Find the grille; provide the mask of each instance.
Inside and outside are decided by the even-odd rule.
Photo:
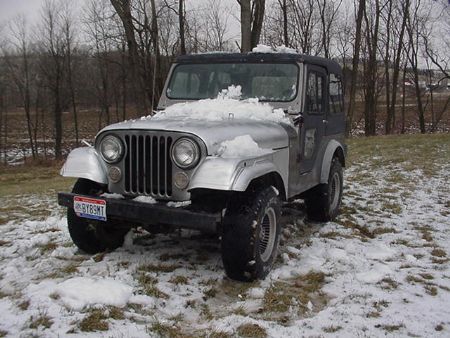
[[[173,141],[171,137],[151,135],[125,135],[124,138],[127,150],[124,163],[124,173],[125,191],[129,193],[136,193],[150,195],[157,197],[170,197],[172,194],[172,164],[170,154],[170,149]]]

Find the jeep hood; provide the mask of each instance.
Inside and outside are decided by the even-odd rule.
[[[220,146],[223,141],[232,140],[238,136],[249,135],[258,144],[259,148],[268,149],[274,149],[288,147],[288,135],[285,129],[290,127],[288,123],[251,119],[238,119],[232,118],[214,121],[203,120],[186,117],[178,117],[156,118],[144,118],[117,123],[106,127],[99,132],[99,134],[109,131],[120,130],[152,130],[184,133],[193,134],[201,138],[207,147],[208,155],[216,154]]]

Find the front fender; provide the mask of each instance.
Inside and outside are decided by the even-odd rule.
[[[63,166],[60,171],[60,175],[67,177],[73,177],[89,179],[89,180],[103,184],[108,184],[107,175],[107,171],[99,155],[93,147],[82,147],[71,150]]]
[[[232,191],[245,191],[252,180],[266,174],[275,172],[281,177],[286,192],[287,191],[288,173],[288,152],[287,148],[256,158],[246,159],[223,158],[208,156],[196,171],[192,178],[188,189],[204,188],[208,189]]]

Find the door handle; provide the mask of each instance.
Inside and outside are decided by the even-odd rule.
[[[323,119],[325,120],[321,121],[325,124],[328,124],[328,120]]]

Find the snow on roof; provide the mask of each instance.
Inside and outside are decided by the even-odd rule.
[[[294,54],[298,54],[297,50],[284,46],[284,45],[273,47],[262,44],[258,44],[256,48],[255,46],[252,50],[253,53],[283,53]]]
[[[160,119],[180,117],[188,117],[191,119],[199,119],[209,121],[217,121],[229,119],[243,119],[266,120],[276,122],[281,122],[290,123],[290,121],[285,115],[283,109],[274,109],[270,104],[259,102],[257,98],[252,98],[244,100],[240,100],[241,94],[241,86],[230,86],[224,90],[214,99],[204,99],[200,100],[175,104],[167,108],[163,111],[157,113],[151,118],[156,119]]]

